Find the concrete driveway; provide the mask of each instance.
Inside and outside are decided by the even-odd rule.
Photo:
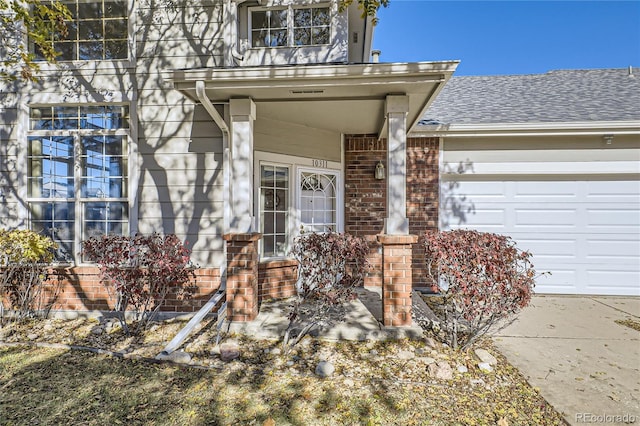
[[[640,332],[615,322],[617,320],[633,320],[640,325],[640,298],[635,297],[555,296],[535,296],[530,306],[521,313],[516,321],[499,333],[494,339],[498,348],[527,378],[532,386],[539,388],[542,394],[572,425],[589,424],[640,424]]]

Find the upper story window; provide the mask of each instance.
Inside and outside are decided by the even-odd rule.
[[[252,9],[251,14],[250,38],[252,47],[285,47],[330,44],[330,32],[331,27],[329,7],[296,7],[290,6],[286,8]]]
[[[72,20],[67,23],[68,35],[58,40],[54,38],[54,49],[62,54],[57,59],[61,61],[82,60],[97,60],[128,59],[128,13],[126,0],[111,0],[93,1],[73,0],[64,2],[72,16]]]

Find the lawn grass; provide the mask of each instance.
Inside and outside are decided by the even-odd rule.
[[[562,417],[502,358],[493,373],[472,372],[456,375],[449,381],[432,380],[415,360],[400,360],[394,354],[417,343],[404,341],[371,344],[352,342],[331,343],[317,342],[286,355],[274,354],[256,342],[251,351],[244,351],[240,359],[215,368],[194,368],[165,363],[158,364],[132,359],[122,359],[85,352],[24,346],[0,347],[0,425],[55,425],[62,424],[103,425],[126,424],[174,425],[493,425],[497,423],[513,425],[529,424],[544,425],[564,424]],[[314,375],[317,360],[311,353],[332,353],[337,374],[324,380]],[[448,352],[441,356],[454,365],[472,362],[467,355]],[[377,356],[370,356],[373,346]]]

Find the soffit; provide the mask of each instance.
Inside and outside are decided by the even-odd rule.
[[[174,71],[172,80],[175,88],[196,101],[195,81],[204,81],[206,94],[213,103],[226,103],[232,98],[252,98],[257,106],[257,120],[261,117],[346,133],[384,133],[384,109],[386,95],[405,94],[409,96],[408,130],[416,124],[423,112],[453,73],[458,61],[441,62],[335,65],[241,68],[231,69],[205,69]]]

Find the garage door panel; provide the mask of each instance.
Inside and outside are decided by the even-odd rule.
[[[636,231],[640,230],[640,209],[628,208],[621,207],[617,209],[608,208],[606,209],[591,208],[587,207],[587,226],[592,228],[607,227],[618,228],[624,227],[635,228],[629,231]]]
[[[510,235],[521,249],[533,253],[532,261],[537,271],[550,271],[552,275],[539,277],[536,289],[538,293],[640,295],[640,181],[605,181],[567,180],[566,176],[556,181],[548,179],[534,181],[510,180],[505,176],[504,181],[458,182],[456,195],[441,205],[441,229],[456,229],[467,228]],[[460,214],[453,220],[456,210],[450,206],[455,206]],[[505,192],[500,196],[494,193],[499,189]]]
[[[514,187],[514,197],[516,200],[525,199],[528,201],[537,201],[562,198],[562,199],[571,198],[577,198],[579,189],[577,182],[567,181],[565,182],[561,181],[550,187],[548,186],[541,186],[539,182],[523,181],[510,182]]]
[[[586,184],[586,199],[589,201],[620,202],[626,202],[637,203],[640,192],[640,181],[588,181]]]
[[[475,228],[491,229],[504,228],[505,221],[506,217],[505,213],[505,209],[481,209],[475,209],[464,216],[456,215],[452,218],[451,227],[453,229],[469,228],[469,222],[471,222]],[[470,221],[466,218],[472,218],[472,221]]]
[[[575,259],[577,247],[575,239],[556,239],[523,237],[517,239],[517,245],[519,249],[532,253],[536,259]]]
[[[441,186],[441,189],[444,195],[448,197],[460,197],[461,195],[474,194],[474,198],[479,199],[485,199],[504,200],[506,197],[506,182],[494,181],[490,182],[484,181],[444,181]]]
[[[590,294],[617,294],[640,295],[640,283],[638,280],[639,271],[631,269],[629,270],[611,269],[595,269],[588,269],[586,273],[586,283],[583,293]]]
[[[550,274],[538,277],[536,281],[536,286],[533,290],[537,293],[541,292],[545,293],[566,294],[575,292],[576,278],[576,272],[573,270],[568,270],[556,269]],[[537,268],[536,271],[542,271],[541,269]]]
[[[622,236],[617,238],[607,239],[587,239],[587,251],[586,256],[589,261],[600,261],[621,263],[627,263],[629,260],[637,262],[640,266],[640,242],[632,240],[625,241]]]
[[[515,208],[515,217],[514,228],[521,228],[539,227],[550,228],[575,228],[578,218],[578,213],[576,209],[543,208],[539,209],[533,209]]]

